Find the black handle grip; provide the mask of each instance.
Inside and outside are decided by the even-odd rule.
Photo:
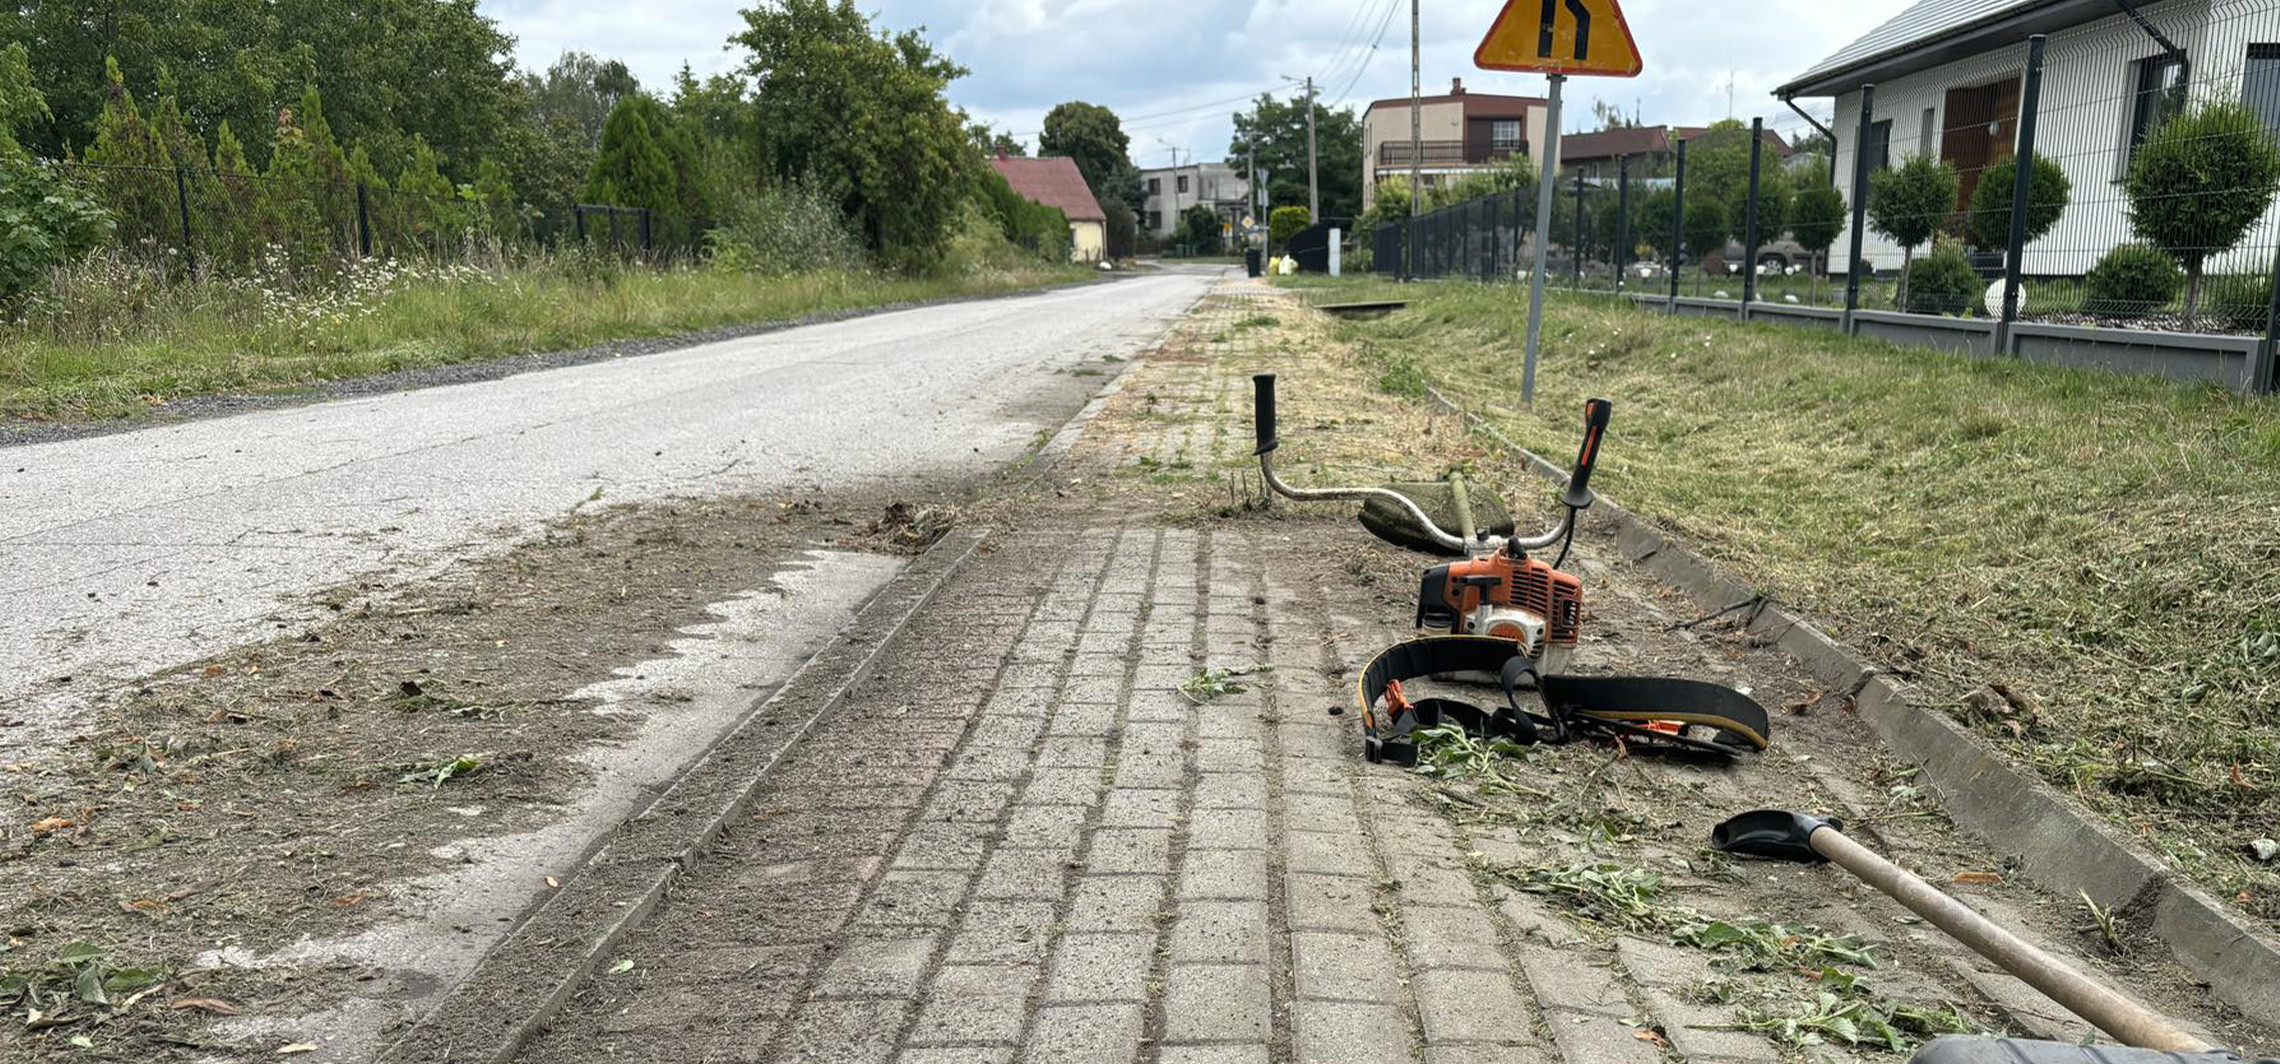
[[[1589,488],[1589,482],[1597,460],[1602,439],[1611,419],[1612,402],[1603,398],[1591,398],[1586,403],[1584,436],[1570,481],[1562,500],[1563,504],[1575,509],[1588,508],[1596,498]]]
[[[1276,404],[1275,374],[1255,374],[1254,420],[1257,446],[1254,455],[1265,455],[1278,448]]]

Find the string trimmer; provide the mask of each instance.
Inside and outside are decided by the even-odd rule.
[[[1401,515],[1404,535],[1380,535],[1404,547],[1419,539],[1442,551],[1467,555],[1466,560],[1426,569],[1421,580],[1414,626],[1436,634],[1391,648],[1366,668],[1359,691],[1369,758],[1414,763],[1414,733],[1447,721],[1480,735],[1529,742],[1595,738],[1682,748],[1723,757],[1767,746],[1770,724],[1761,706],[1736,690],[1701,681],[1650,677],[1583,677],[1563,673],[1578,640],[1584,616],[1581,579],[1563,570],[1580,513],[1597,499],[1589,486],[1613,407],[1605,398],[1586,402],[1582,443],[1560,502],[1564,513],[1552,527],[1532,537],[1475,528],[1445,529],[1410,495],[1387,488],[1295,488],[1275,474],[1273,459],[1278,447],[1275,375],[1255,376],[1255,430],[1262,480],[1276,493],[1298,501],[1357,501]],[[1447,697],[1410,702],[1402,683],[1427,678],[1501,684],[1506,706],[1489,710]],[[1519,691],[1535,690],[1544,704],[1541,713],[1520,708]],[[1530,554],[1556,545],[1561,549],[1550,564]],[[1387,712],[1382,722],[1375,708],[1382,698]]]

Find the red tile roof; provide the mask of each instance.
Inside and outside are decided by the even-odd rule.
[[[1017,158],[1000,156],[992,159],[991,163],[1017,193],[1035,202],[1060,209],[1070,221],[1106,222],[1106,215],[1089,189],[1073,160],[1067,157]]]

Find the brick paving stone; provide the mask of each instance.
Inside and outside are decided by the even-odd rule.
[[[1487,910],[1479,906],[1405,906],[1401,909],[1404,946],[1413,967],[1420,969],[1455,968],[1504,971],[1510,966],[1496,945],[1497,932]]]
[[[1055,921],[1054,907],[1050,903],[1015,901],[984,901],[971,904],[952,941],[946,960],[952,964],[1016,964],[1041,960]]]
[[[1328,999],[1392,1003],[1398,1000],[1400,978],[1391,949],[1381,934],[1360,935],[1337,933],[1303,932],[1290,935],[1292,959],[1291,967],[1295,993],[1302,999]]]
[[[1200,850],[1191,848],[1183,855],[1178,890],[1182,899],[1267,900],[1269,883],[1266,854],[1259,850]]]
[[[892,867],[900,869],[969,870],[978,868],[984,851],[983,840],[996,831],[993,825],[964,823],[923,823],[912,829],[897,852]]]
[[[1533,896],[1507,887],[1497,886],[1490,889],[1499,897],[1498,910],[1507,922],[1515,939],[1522,943],[1570,949],[1584,946],[1588,942],[1574,927]]]
[[[1337,760],[1350,756],[1347,733],[1341,728],[1286,722],[1278,729],[1285,756],[1310,759]]]
[[[1255,712],[1212,706],[1199,711],[1196,715],[1198,734],[1202,739],[1237,739],[1260,740],[1266,730]]]
[[[1028,805],[1060,805],[1089,806],[1099,802],[1101,787],[1098,769],[1042,768],[1033,773],[1029,785],[1023,792],[1022,803]]]
[[[1268,939],[1265,904],[1258,902],[1197,901],[1182,904],[1172,927],[1170,954],[1174,961],[1207,961],[1231,963],[1263,964],[1267,961]]]
[[[1174,964],[1169,970],[1164,1008],[1166,1041],[1264,1041],[1271,1033],[1269,981],[1266,966],[1254,964]]]
[[[1546,1023],[1560,1051],[1560,1060],[1574,1064],[1663,1064],[1665,1059],[1663,1051],[1651,1042],[1637,1037],[1635,1027],[1616,1018],[1583,1013],[1553,1012],[1546,1015]]]
[[[1445,867],[1411,861],[1399,864],[1400,855],[1390,855],[1387,875],[1396,886],[1397,895],[1404,905],[1463,906],[1477,902],[1478,890],[1470,873],[1461,869]]]
[[[1369,843],[1367,837],[1357,833],[1351,834],[1324,833],[1295,830],[1296,824],[1284,837],[1287,849],[1286,865],[1290,872],[1376,877],[1377,869],[1369,857]]]
[[[864,926],[904,926],[944,928],[949,926],[969,880],[967,873],[952,871],[888,871],[880,875],[860,920]]]
[[[1162,909],[1163,878],[1154,876],[1083,876],[1078,878],[1067,926],[1073,931],[1155,932],[1158,912]]]
[[[1293,1045],[1296,1064],[1409,1064],[1412,1060],[1409,1022],[1395,1006],[1358,1003],[1299,1000],[1293,1009]],[[1577,1058],[1579,1063],[1590,1058]]]
[[[1197,813],[1189,825],[1189,846],[1196,848],[1225,849],[1267,849],[1270,843],[1267,822],[1264,816],[1251,814],[1243,811],[1203,810]]]
[[[1115,699],[1117,693],[1111,689],[1102,696],[1109,700],[1095,703],[1087,702],[1065,701],[1059,706],[1048,727],[1048,734],[1059,736],[1107,736],[1113,734],[1117,727]],[[1072,683],[1071,699],[1077,697],[1076,684]]]
[[[1084,864],[1085,870],[1091,873],[1166,873],[1171,869],[1171,829],[1141,828],[1104,828],[1094,833]]]
[[[991,1047],[945,1047],[941,1048],[912,1048],[904,1050],[894,1058],[895,1064],[1011,1064],[1014,1052],[1011,1048]]]
[[[929,987],[930,992],[908,1041],[916,1045],[987,1042],[1010,1046],[1018,1041],[1027,1018],[1027,995],[1037,976],[1034,966],[991,966],[944,966]]]
[[[1052,1005],[1039,1010],[1023,1059],[1030,1064],[1132,1064],[1140,1050],[1143,1016],[1141,1004]]]
[[[806,1064],[869,1064],[888,1061],[894,1055],[896,1035],[910,1006],[905,1000],[816,1000],[809,1002],[783,1031],[776,1060]]]
[[[1206,738],[1199,741],[1196,756],[1198,769],[1208,772],[1264,772],[1266,764],[1266,756],[1263,745],[1256,738]]]
[[[1532,1035],[1531,1010],[1523,1001],[1504,971],[1437,970],[1420,973],[1413,983],[1425,1037],[1428,1043],[1526,1040]]]
[[[1098,736],[1055,735],[1045,739],[1039,747],[1034,764],[1047,767],[1083,768],[1097,770],[1108,763],[1108,740]]]
[[[933,799],[926,805],[925,820],[959,823],[995,822],[1014,797],[1016,788],[1008,782],[948,780],[939,784]]]
[[[1150,959],[1155,951],[1155,938],[1152,931],[1137,933],[1072,933],[1061,937],[1043,998],[1048,1002],[1143,1000],[1146,995]]]
[[[1629,1016],[1635,1009],[1608,963],[1612,958],[1597,951],[1524,946],[1519,950],[1522,973],[1537,998],[1546,1008],[1616,1017]]]
[[[931,936],[852,939],[830,962],[819,981],[813,997],[884,997],[907,996],[915,993],[931,957],[936,940]]]
[[[1186,758],[1177,754],[1127,754],[1119,758],[1113,780],[1114,786],[1121,788],[1148,789],[1173,789],[1182,786],[1187,774]]]
[[[1379,933],[1383,925],[1373,906],[1376,900],[1376,888],[1370,880],[1352,877],[1311,874],[1291,874],[1285,878],[1286,917],[1290,930],[1341,931],[1363,934]]]
[[[1179,811],[1180,791],[1164,789],[1132,789],[1118,788],[1109,793],[1102,807],[1100,825],[1104,828],[1130,827],[1135,828],[1174,828]]]
[[[1083,834],[1083,810],[1067,806],[1046,805],[1016,807],[1004,823],[1000,845],[1004,847],[1023,848],[1074,849]]]
[[[1559,1064],[1548,1049],[1536,1045],[1520,1044],[1467,1044],[1429,1046],[1424,1053],[1425,1064]],[[1570,1064],[1591,1064],[1588,1060]]]
[[[1260,775],[1249,773],[1207,773],[1200,777],[1194,791],[1194,805],[1197,810],[1231,809],[1248,810],[1264,810],[1268,804],[1266,781]]]
[[[1283,788],[1286,794],[1325,794],[1351,798],[1352,789],[1345,772],[1346,766],[1342,759],[1335,763],[1324,759],[1290,758],[1286,756],[1282,764]]]
[[[1346,834],[1360,834],[1362,828],[1351,799],[1342,795],[1301,794],[1288,796],[1285,803],[1285,819],[1291,830]]]
[[[1029,849],[1001,847],[991,854],[976,885],[975,898],[985,900],[1023,900],[1056,901],[1064,895],[1067,876],[1075,855],[1073,849]]]
[[[1159,1048],[1159,1064],[1269,1064],[1269,1047],[1264,1045],[1166,1045]]]

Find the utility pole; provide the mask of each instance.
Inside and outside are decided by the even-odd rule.
[[[1422,151],[1421,86],[1421,60],[1419,0],[1411,0],[1412,64],[1410,212],[1406,227],[1409,253],[1404,272],[1406,279],[1415,279],[1415,255],[1417,240],[1417,224],[1421,203],[1421,157]]]
[[[1310,222],[1317,224],[1321,222],[1316,141],[1316,98],[1312,76],[1305,78],[1306,83],[1309,148],[1309,194]]]

